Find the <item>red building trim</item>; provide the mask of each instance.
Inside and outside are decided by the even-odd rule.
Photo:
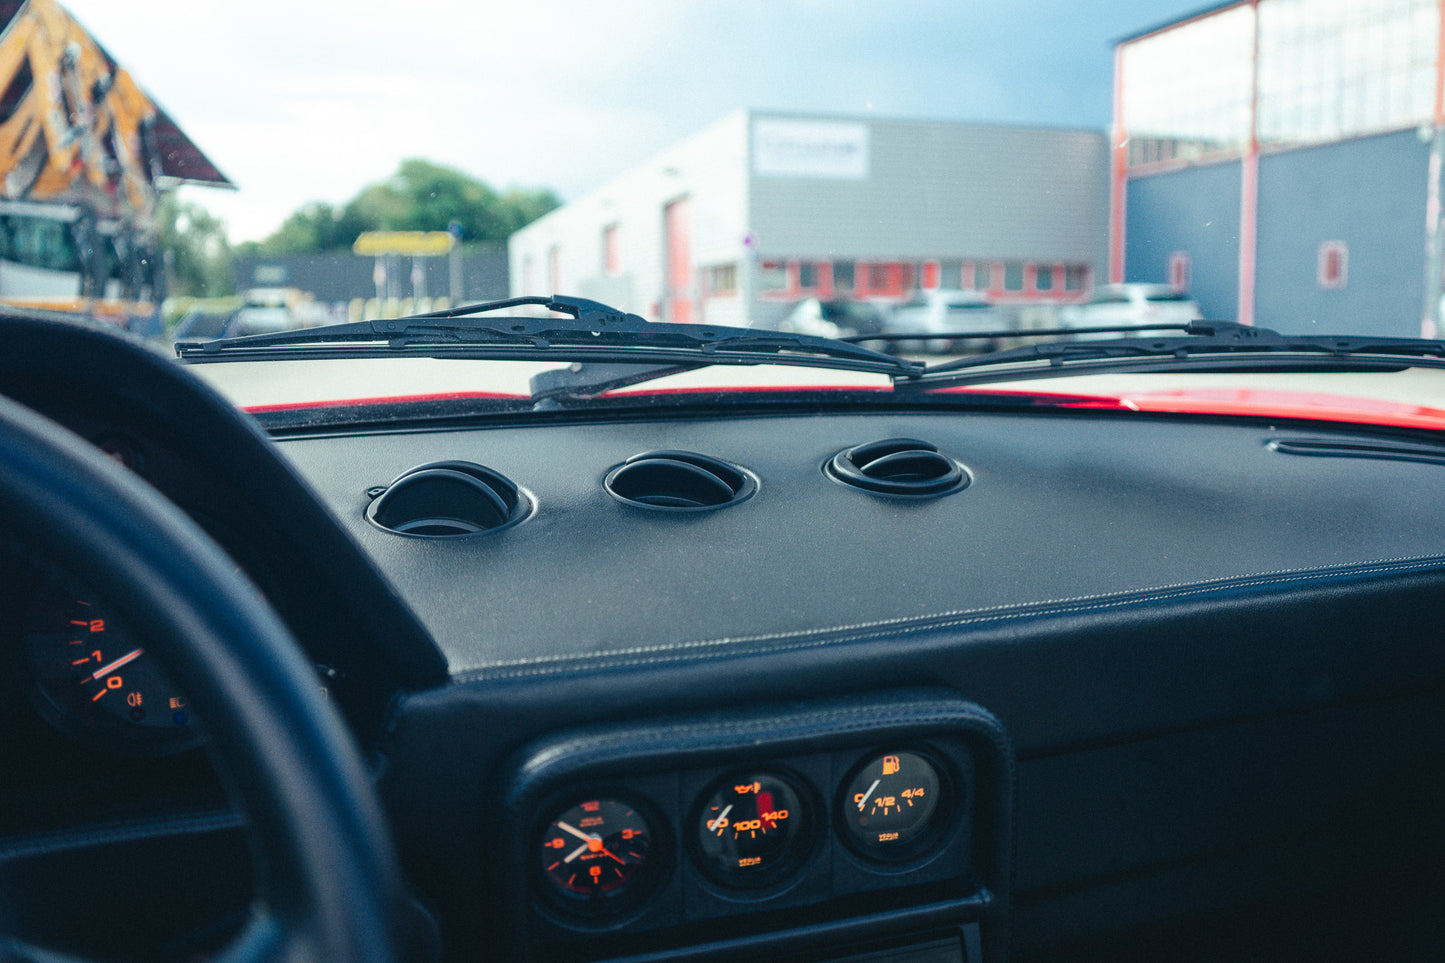
[[[1111,136],[1111,173],[1109,231],[1109,254],[1108,275],[1111,283],[1123,283],[1125,269],[1125,227],[1128,172],[1127,159],[1128,141],[1126,124],[1123,114],[1123,56],[1125,45],[1115,47],[1114,68],[1114,121]]]
[[[1251,0],[1253,23],[1251,46],[1251,64],[1249,129],[1241,169],[1240,234],[1239,244],[1237,321],[1243,324],[1254,324],[1255,290],[1257,262],[1259,141],[1258,136],[1258,115],[1260,31],[1259,27],[1258,0]]]

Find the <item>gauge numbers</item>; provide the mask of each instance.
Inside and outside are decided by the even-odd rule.
[[[164,675],[143,640],[135,638],[90,594],[53,586],[36,593],[26,620],[25,647],[42,714],[64,732],[101,748],[157,755],[187,748],[200,742],[187,699]]]
[[[939,828],[944,807],[944,785],[938,769],[927,757],[913,752],[896,752],[873,757],[861,766],[843,788],[838,804],[847,838],[868,854],[885,858],[913,856],[920,843],[930,842]]]
[[[716,881],[737,886],[766,885],[788,874],[804,860],[811,834],[808,817],[801,795],[788,780],[770,773],[753,772],[724,779],[705,797],[695,817],[695,846],[701,868]]]

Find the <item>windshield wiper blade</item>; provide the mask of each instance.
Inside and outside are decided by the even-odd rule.
[[[1397,364],[1445,367],[1445,341],[1395,337],[1308,335],[1286,335],[1272,329],[1224,321],[1193,321],[1181,326],[1183,336],[1114,338],[1106,340],[1056,341],[1026,346],[935,364],[908,383],[921,389],[1005,378],[1029,378],[1061,373],[1061,369],[1101,371],[1125,368],[1142,371],[1144,366],[1225,361],[1232,366],[1256,365],[1274,360],[1311,364]],[[1054,333],[1023,331],[1013,336]],[[1139,332],[1161,328],[1140,327]]]
[[[810,335],[713,325],[652,322],[589,299],[555,296],[512,298],[393,319],[381,319],[200,342],[177,342],[177,356],[189,362],[375,357],[388,354],[473,359],[552,360],[558,352],[573,358],[618,362],[678,362],[698,364],[754,364],[777,363],[883,373],[909,378],[922,372],[926,365],[856,345]],[[534,305],[571,317],[477,316],[509,308]]]

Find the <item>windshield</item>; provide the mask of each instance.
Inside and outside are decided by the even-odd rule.
[[[0,6],[15,67],[0,86],[0,125],[54,126],[50,140],[16,141],[5,186],[17,208],[1,212],[0,296],[18,304],[64,295],[163,344],[363,323],[518,297],[588,299],[657,324],[730,327],[768,336],[853,340],[864,349],[938,366],[984,381],[984,354],[1017,366],[1032,344],[1085,346],[1037,362],[1059,371],[1131,327],[1176,334],[1203,317],[1293,334],[1432,339],[1439,329],[1445,256],[1439,221],[1445,101],[1440,5],[1434,0],[1257,0],[1208,6],[1128,0],[1086,7],[1048,0],[986,8],[926,1],[895,12],[794,0],[758,5],[632,0],[619,6],[551,0],[524,7],[423,0],[407,8],[312,1],[250,4],[33,0]],[[467,370],[411,383],[400,377],[340,378],[330,391],[310,377],[208,364],[204,375],[252,408],[437,396],[535,398],[534,371],[606,359],[557,346],[546,358],[533,340],[448,361]],[[829,376],[748,372],[818,354],[792,341],[702,375],[705,358],[666,374],[576,394],[597,403],[623,395],[720,406],[770,390],[866,389],[876,397],[916,374],[844,366]],[[1157,358],[1149,363],[1162,391],[1182,383]],[[1315,393],[1354,395],[1341,372]],[[566,317],[533,304],[512,312],[521,318]],[[44,21],[47,41],[21,27]]]

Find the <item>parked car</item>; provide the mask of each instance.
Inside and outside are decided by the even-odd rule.
[[[1150,324],[1180,324],[1204,318],[1199,305],[1185,293],[1170,285],[1147,283],[1104,284],[1096,289],[1084,304],[1066,306],[1059,311],[1060,327],[1079,328]]]
[[[822,299],[810,297],[798,301],[778,325],[780,330],[831,338],[880,333],[884,328],[882,312],[871,302],[846,299]]]
[[[885,322],[887,332],[894,335],[905,334],[933,335],[1001,331],[1007,327],[1004,317],[982,292],[970,290],[943,289],[917,292],[888,313]],[[988,341],[931,337],[927,340],[894,342],[901,350],[937,353],[953,350],[985,350],[993,345]]]

